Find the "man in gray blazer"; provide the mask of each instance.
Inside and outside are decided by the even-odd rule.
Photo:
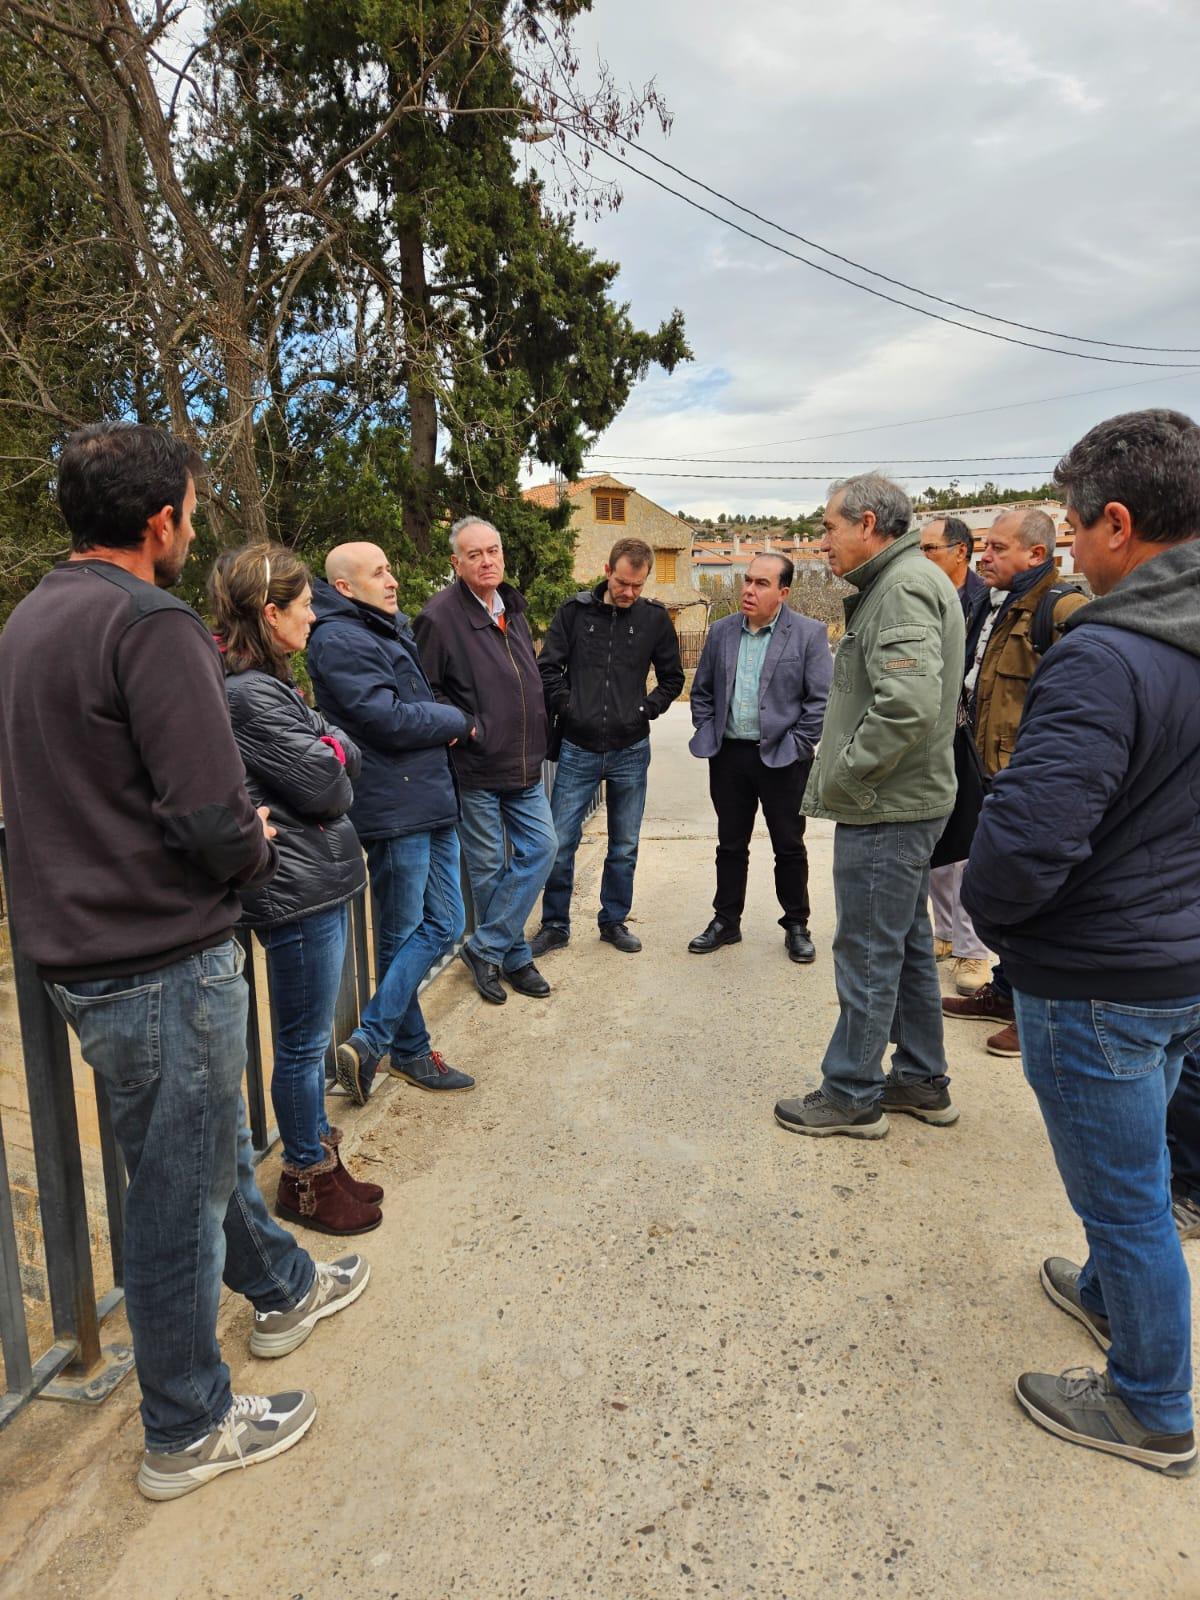
[[[689,747],[695,756],[709,760],[710,793],[717,816],[716,886],[713,921],[687,946],[692,953],[706,953],[740,940],[753,825],[761,803],[775,855],[775,883],[788,957],[803,964],[815,960],[815,950],[809,932],[808,868],[801,803],[821,727],[832,674],[832,659],[825,625],[788,610],[786,600],[795,569],[785,555],[765,552],[753,559],[744,577],[741,613],[718,620],[708,632],[689,701],[696,731]]]

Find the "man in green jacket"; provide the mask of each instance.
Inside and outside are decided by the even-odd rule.
[[[833,950],[840,1016],[822,1063],[823,1087],[801,1098],[779,1101],[775,1119],[789,1132],[881,1138],[888,1130],[887,1111],[904,1112],[939,1125],[956,1121],[958,1113],[950,1101],[943,1044],[941,1001],[928,911],[929,861],[955,801],[953,742],[965,647],[962,603],[946,575],[921,555],[909,500],[897,484],[870,472],[831,486],[822,549],[833,572],[857,591],[844,601],[848,628],[838,648],[820,745],[804,799],[804,813],[836,822],[833,871],[838,918]],[[891,1073],[885,1079],[881,1062],[889,1039],[895,1044]]]

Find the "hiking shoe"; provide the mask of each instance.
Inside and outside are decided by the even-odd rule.
[[[910,1114],[929,1124],[946,1126],[956,1122],[959,1116],[958,1109],[952,1105],[948,1089],[949,1079],[944,1077],[934,1083],[923,1082],[903,1083],[888,1075],[880,1105],[883,1112]]]
[[[820,1137],[840,1134],[855,1138],[876,1139],[885,1136],[889,1125],[879,1103],[860,1113],[846,1113],[829,1101],[821,1088],[798,1099],[780,1100],[775,1107],[775,1119],[780,1126],[793,1133]]]
[[[144,1497],[158,1502],[175,1499],[193,1491],[217,1476],[236,1467],[248,1467],[280,1454],[301,1440],[316,1417],[316,1402],[311,1392],[298,1390],[269,1396],[233,1395],[231,1407],[222,1422],[181,1451],[169,1453],[146,1451],[137,1475],[137,1486]]]
[[[448,1065],[439,1051],[432,1051],[414,1058],[397,1060],[392,1056],[389,1065],[389,1072],[422,1089],[432,1091],[463,1091],[472,1089],[475,1085],[474,1078]]]
[[[335,1055],[335,1079],[355,1104],[360,1106],[365,1105],[368,1097],[371,1074],[364,1076],[364,1070],[371,1065],[370,1058],[363,1047],[351,1039],[338,1046]]]
[[[353,1253],[330,1263],[316,1263],[316,1272],[313,1284],[305,1298],[295,1307],[287,1310],[263,1313],[256,1311],[254,1327],[250,1337],[250,1353],[261,1358],[277,1358],[288,1354],[306,1340],[318,1321],[344,1309],[360,1296],[369,1281],[371,1267],[363,1257]]]
[[[934,938],[934,953],[936,961],[940,962],[952,957],[953,951],[952,941],[948,939]]]
[[[990,1055],[1006,1058],[1020,1058],[1021,1050],[1017,1025],[1013,1022],[989,1037],[986,1042],[986,1049]]]
[[[953,977],[957,994],[961,996],[973,997],[986,985],[990,982],[991,962],[983,958],[955,958],[953,964]]]
[[[602,925],[599,930],[599,938],[623,953],[639,953],[642,949],[642,942],[631,933],[624,922]]]
[[[569,932],[556,926],[543,925],[534,936],[530,943],[531,952],[535,960],[552,950],[566,946],[569,942]]]
[[[1200,1204],[1190,1197],[1180,1196],[1173,1196],[1172,1201],[1173,1218],[1181,1241],[1200,1237]]]
[[[1078,1281],[1081,1274],[1081,1267],[1064,1258],[1053,1257],[1045,1260],[1040,1270],[1040,1280],[1047,1295],[1053,1302],[1083,1325],[1091,1334],[1101,1349],[1107,1351],[1111,1342],[1109,1322],[1106,1316],[1089,1310],[1082,1302],[1078,1290]]]
[[[1110,1386],[1109,1376],[1084,1367],[1069,1368],[1059,1376],[1027,1372],[1017,1378],[1015,1388],[1017,1400],[1036,1423],[1063,1439],[1121,1457],[1174,1477],[1189,1472],[1197,1455],[1193,1431],[1174,1435],[1157,1434],[1141,1425]]]
[[[958,1019],[969,1019],[1003,1023],[1013,1022],[1015,1014],[1011,999],[1001,996],[989,981],[970,996],[944,998],[941,1003],[943,1015]]]

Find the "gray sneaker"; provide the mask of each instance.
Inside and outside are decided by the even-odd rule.
[[[137,1477],[137,1487],[148,1500],[167,1501],[186,1495],[227,1470],[252,1466],[284,1452],[301,1439],[316,1417],[316,1404],[311,1392],[294,1391],[268,1396],[234,1395],[230,1409],[220,1424],[181,1451],[167,1454],[146,1450]]]
[[[881,1105],[883,1112],[910,1114],[929,1124],[945,1126],[958,1121],[959,1111],[952,1103],[948,1091],[948,1079],[943,1078],[938,1086],[928,1083],[900,1083],[890,1074],[886,1079]]]
[[[846,1113],[832,1103],[819,1088],[800,1099],[780,1100],[775,1107],[775,1119],[780,1126],[793,1133],[819,1137],[838,1135],[869,1139],[881,1138],[887,1133],[889,1124],[878,1103],[868,1110],[858,1113]]]
[[[1062,1439],[1121,1457],[1174,1477],[1190,1472],[1197,1454],[1193,1431],[1169,1436],[1154,1433],[1140,1424],[1110,1386],[1108,1375],[1086,1368],[1069,1368],[1060,1375],[1024,1373],[1015,1381],[1016,1398],[1033,1420]]]
[[[1107,1351],[1111,1343],[1109,1323],[1105,1316],[1091,1311],[1083,1305],[1079,1295],[1078,1282],[1082,1268],[1066,1259],[1056,1257],[1045,1259],[1040,1270],[1040,1279],[1045,1292],[1052,1301],[1082,1324],[1091,1334],[1102,1350]]]
[[[1174,1221],[1181,1241],[1200,1237],[1200,1205],[1192,1197],[1174,1196],[1172,1200],[1172,1209]]]
[[[369,1282],[370,1268],[366,1260],[357,1254],[350,1254],[331,1263],[316,1263],[316,1274],[309,1292],[297,1306],[289,1310],[264,1313],[256,1311],[254,1326],[250,1338],[250,1353],[261,1358],[278,1358],[288,1354],[306,1340],[318,1321],[344,1309],[359,1297]]]

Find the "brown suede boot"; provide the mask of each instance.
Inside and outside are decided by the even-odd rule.
[[[378,1206],[365,1204],[347,1191],[338,1180],[338,1165],[336,1153],[309,1167],[293,1167],[285,1162],[278,1187],[275,1210],[278,1216],[307,1228],[333,1235],[357,1234],[373,1230],[382,1222],[382,1214]]]
[[[343,1133],[339,1128],[331,1126],[327,1134],[321,1135],[321,1143],[326,1150],[333,1154],[337,1165],[337,1174],[341,1186],[363,1203],[377,1205],[381,1204],[384,1198],[384,1190],[380,1185],[356,1179],[349,1172],[341,1161],[339,1149]]]

